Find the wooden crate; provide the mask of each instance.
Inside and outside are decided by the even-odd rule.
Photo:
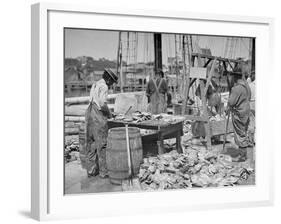
[[[210,130],[211,136],[222,135],[225,133],[226,129],[226,124],[227,120],[225,119],[226,120],[214,121],[210,121]],[[227,133],[232,133],[233,131],[233,127],[231,119],[229,121]]]
[[[222,120],[218,121],[210,121],[210,135],[213,136],[223,135],[225,132],[226,124],[226,120]],[[204,123],[203,121],[195,121],[192,125],[192,133],[194,137],[205,137],[206,133]],[[229,121],[227,133],[232,133],[233,131],[233,127],[231,119]]]

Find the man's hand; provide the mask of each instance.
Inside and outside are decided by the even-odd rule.
[[[111,117],[112,119],[112,116],[111,112],[108,107],[106,103],[102,106],[101,105],[101,110],[104,116],[105,116],[110,119]]]
[[[231,109],[228,105],[225,111],[226,115],[229,115],[231,111]]]

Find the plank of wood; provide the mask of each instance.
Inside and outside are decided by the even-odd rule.
[[[67,121],[72,122],[70,121],[75,122],[85,122],[85,116],[65,116],[65,122],[69,122]]]
[[[65,104],[88,104],[89,102],[89,96],[85,96],[83,97],[73,97],[65,98]]]
[[[65,113],[63,114],[70,116],[85,116],[85,112],[88,106],[89,105],[72,105],[70,106],[65,106]]]
[[[212,66],[210,72],[209,72],[206,84],[204,91],[204,95],[205,97],[209,86],[214,73],[215,65],[215,64],[217,60],[216,58],[215,58],[212,63]]]
[[[192,53],[192,57],[198,57],[211,59],[215,59],[216,57],[214,56],[204,54],[196,53]],[[220,61],[228,62],[227,61],[234,63],[238,63],[239,61],[240,60],[225,58],[221,57],[217,57],[217,59]]]
[[[72,128],[65,128],[65,135],[75,135],[79,134],[79,127],[76,127]]]
[[[188,36],[186,36],[187,40],[187,46],[188,64],[188,68],[186,72],[185,57],[185,50],[184,53],[184,58],[183,56],[184,62],[184,75],[185,73],[184,80],[184,97],[182,109],[182,114],[183,116],[186,112],[186,108],[189,95],[190,81],[190,76],[191,58],[191,53],[190,44],[188,40]]]
[[[64,123],[64,127],[66,128],[77,127],[77,124],[75,127],[75,123],[71,121],[70,122],[68,121]]]

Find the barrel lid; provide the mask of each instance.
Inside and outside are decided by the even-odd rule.
[[[126,128],[124,127],[117,127],[109,129],[109,132],[125,132],[126,130]],[[140,129],[136,127],[128,127],[128,131],[131,132],[140,132]]]

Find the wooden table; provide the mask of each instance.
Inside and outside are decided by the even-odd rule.
[[[155,130],[158,132],[156,134],[157,136],[158,154],[163,154],[164,152],[164,139],[176,138],[176,146],[178,153],[182,153],[181,141],[181,137],[183,134],[183,121],[176,121],[171,123],[162,121],[161,120],[145,121],[137,123],[131,122],[126,122],[120,121],[110,120],[109,119],[108,124],[109,130],[110,128],[119,127],[125,127],[125,124],[128,124],[128,126],[133,127],[137,127],[142,129]]]

